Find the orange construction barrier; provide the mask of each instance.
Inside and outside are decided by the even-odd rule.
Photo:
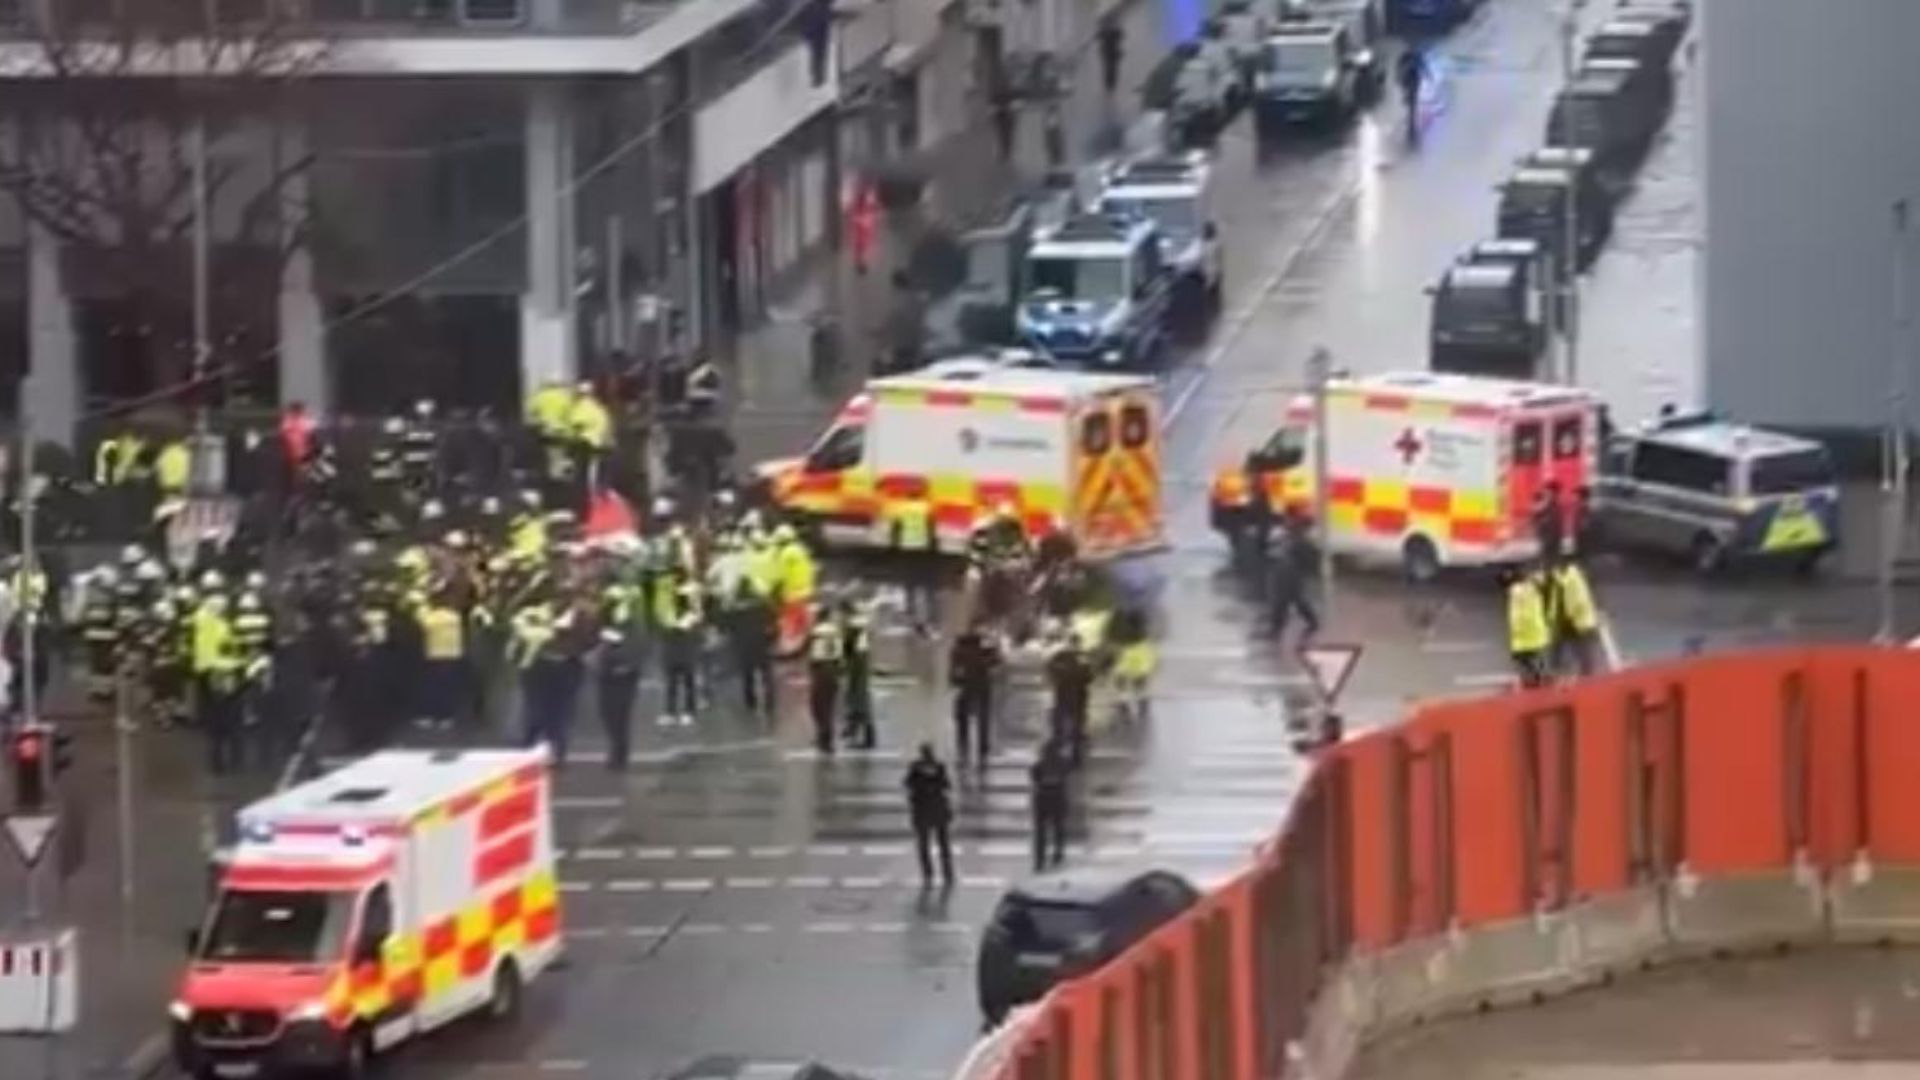
[[[1195,1080],[1340,1074],[1360,1044],[1402,1024],[1585,986],[1651,959],[1794,942],[1920,939],[1920,727],[1908,710],[1920,697],[1920,651],[1834,646],[1719,655],[1636,669],[1563,687],[1423,706],[1397,727],[1364,733],[1322,754],[1281,830],[1250,867],[1103,969],[1061,986],[978,1049],[961,1072],[969,1080]]]

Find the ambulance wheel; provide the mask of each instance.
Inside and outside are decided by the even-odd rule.
[[[501,963],[494,973],[486,1016],[491,1023],[504,1026],[512,1024],[518,1018],[522,1006],[523,992],[522,982],[515,964],[510,959]]]
[[[1440,557],[1436,547],[1430,539],[1421,535],[1413,535],[1404,542],[1401,556],[1403,570],[1407,580],[1416,583],[1427,583],[1438,577],[1441,569]]]
[[[1725,568],[1727,555],[1724,543],[1711,533],[1703,532],[1696,535],[1689,548],[1689,560],[1693,568],[1702,575],[1716,575]]]

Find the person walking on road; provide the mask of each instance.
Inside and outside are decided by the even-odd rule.
[[[1066,822],[1068,814],[1068,790],[1072,769],[1064,742],[1057,735],[1046,742],[1030,770],[1033,828],[1033,870],[1037,872],[1060,866],[1064,860]]]
[[[910,764],[904,782],[908,795],[910,815],[924,887],[932,887],[934,875],[932,848],[938,844],[940,879],[949,888],[955,882],[950,835],[952,814],[950,778],[945,764],[939,760],[931,743],[922,743],[917,758]]]
[[[1522,688],[1543,686],[1546,673],[1545,665],[1551,644],[1551,631],[1542,576],[1531,567],[1507,571],[1506,576],[1509,651]]]
[[[823,755],[831,755],[835,748],[834,724],[843,666],[844,637],[842,629],[829,606],[822,602],[816,608],[807,643],[809,675],[809,703],[817,750]]]
[[[1554,669],[1565,672],[1570,668],[1582,677],[1594,674],[1600,634],[1599,611],[1593,597],[1590,583],[1576,558],[1565,554],[1551,572],[1551,626],[1554,643]]]
[[[640,613],[640,589],[636,586],[617,580],[604,585],[600,596],[599,640],[596,695],[600,717],[607,740],[607,767],[614,772],[624,771],[629,765],[631,740],[631,713],[637,693],[641,664],[639,631]]]
[[[1092,664],[1076,635],[1068,632],[1056,642],[1046,664],[1046,672],[1051,698],[1051,729],[1053,738],[1062,741],[1068,749],[1072,766],[1078,767],[1085,759],[1092,682],[1094,674]]]
[[[876,742],[871,683],[871,631],[872,617],[870,604],[864,597],[850,596],[841,601],[840,618],[843,635],[843,696],[845,704],[845,737],[853,749],[872,749]]]
[[[956,753],[963,763],[971,756],[983,767],[990,755],[991,743],[993,686],[1000,662],[999,649],[981,621],[976,618],[956,637],[949,651],[948,664],[949,680],[954,692],[953,711]]]
[[[1406,120],[1406,138],[1409,146],[1418,146],[1421,138],[1421,126],[1420,105],[1422,86],[1427,76],[1425,55],[1421,46],[1417,42],[1408,44],[1398,58],[1396,68],[1397,83],[1401,93]]]
[[[1124,51],[1124,29],[1117,13],[1111,11],[1102,17],[1097,33],[1097,45],[1103,92],[1108,98],[1116,94]]]
[[[692,726],[699,701],[697,671],[700,661],[702,625],[700,607],[699,586],[691,580],[676,575],[675,579],[660,590],[659,620],[663,630],[663,663],[665,671],[665,699],[661,721],[663,725]]]
[[[1553,565],[1563,552],[1565,536],[1565,516],[1561,491],[1557,481],[1549,481],[1536,492],[1530,511],[1531,524],[1539,547],[1539,558],[1549,565]]]

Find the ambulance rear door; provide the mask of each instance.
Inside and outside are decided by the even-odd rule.
[[[1164,542],[1159,401],[1150,386],[1103,393],[1082,399],[1072,414],[1072,497],[1067,526],[1074,534],[1083,554],[1092,558],[1107,558],[1160,547]]]
[[[1512,537],[1532,536],[1531,514],[1535,499],[1549,483],[1558,485],[1563,529],[1571,529],[1577,501],[1574,495],[1593,481],[1597,437],[1597,414],[1591,402],[1577,399],[1551,405],[1513,410],[1508,423],[1507,472],[1505,488],[1507,521]]]

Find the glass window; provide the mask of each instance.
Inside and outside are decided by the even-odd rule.
[[[1122,445],[1129,449],[1137,449],[1147,444],[1151,437],[1151,425],[1147,410],[1142,406],[1135,404],[1125,406],[1121,412],[1120,431]]]
[[[1813,488],[1828,487],[1837,483],[1832,462],[1825,448],[1759,456],[1749,463],[1748,494],[1755,496],[1790,494]]]
[[[350,894],[336,892],[228,890],[220,894],[198,957],[205,962],[303,964],[331,961],[340,955],[351,911]]]
[[[1091,258],[1039,257],[1029,261],[1029,292],[1036,293],[1047,291],[1062,299],[1109,299],[1127,295],[1127,262],[1117,258]]]
[[[809,456],[806,466],[809,472],[837,472],[856,466],[862,460],[864,452],[864,425],[855,425],[837,428],[825,435]]]
[[[1163,233],[1176,236],[1189,236],[1200,229],[1199,205],[1196,199],[1185,195],[1153,197],[1106,197],[1102,205],[1111,213],[1142,216],[1152,220]]]
[[[1026,936],[1020,943],[1023,948],[1049,947],[1062,948],[1075,946],[1088,936],[1097,937],[1103,929],[1097,909],[1081,905],[1033,903],[1024,906]]]
[[[1097,456],[1109,451],[1112,441],[1112,424],[1106,412],[1098,412],[1089,416],[1084,420],[1082,428],[1082,449],[1085,454]]]
[[[1339,63],[1339,57],[1332,38],[1281,38],[1270,42],[1268,54],[1268,72],[1275,82],[1293,85],[1317,84],[1327,73],[1336,69]]]
[[[361,943],[377,945],[384,942],[393,932],[394,920],[390,887],[382,882],[368,894],[361,921],[360,934]]]
[[[1542,437],[1541,426],[1538,422],[1525,422],[1514,426],[1513,433],[1513,454],[1515,464],[1526,466],[1536,465],[1540,463],[1542,450],[1541,441]]]
[[[1582,422],[1580,417],[1572,416],[1555,420],[1553,427],[1553,456],[1556,461],[1574,460],[1583,454]]]
[[[1642,442],[1634,456],[1633,476],[1636,480],[1698,492],[1722,495],[1729,494],[1728,476],[1730,464],[1728,460],[1690,449],[1654,442]]]

